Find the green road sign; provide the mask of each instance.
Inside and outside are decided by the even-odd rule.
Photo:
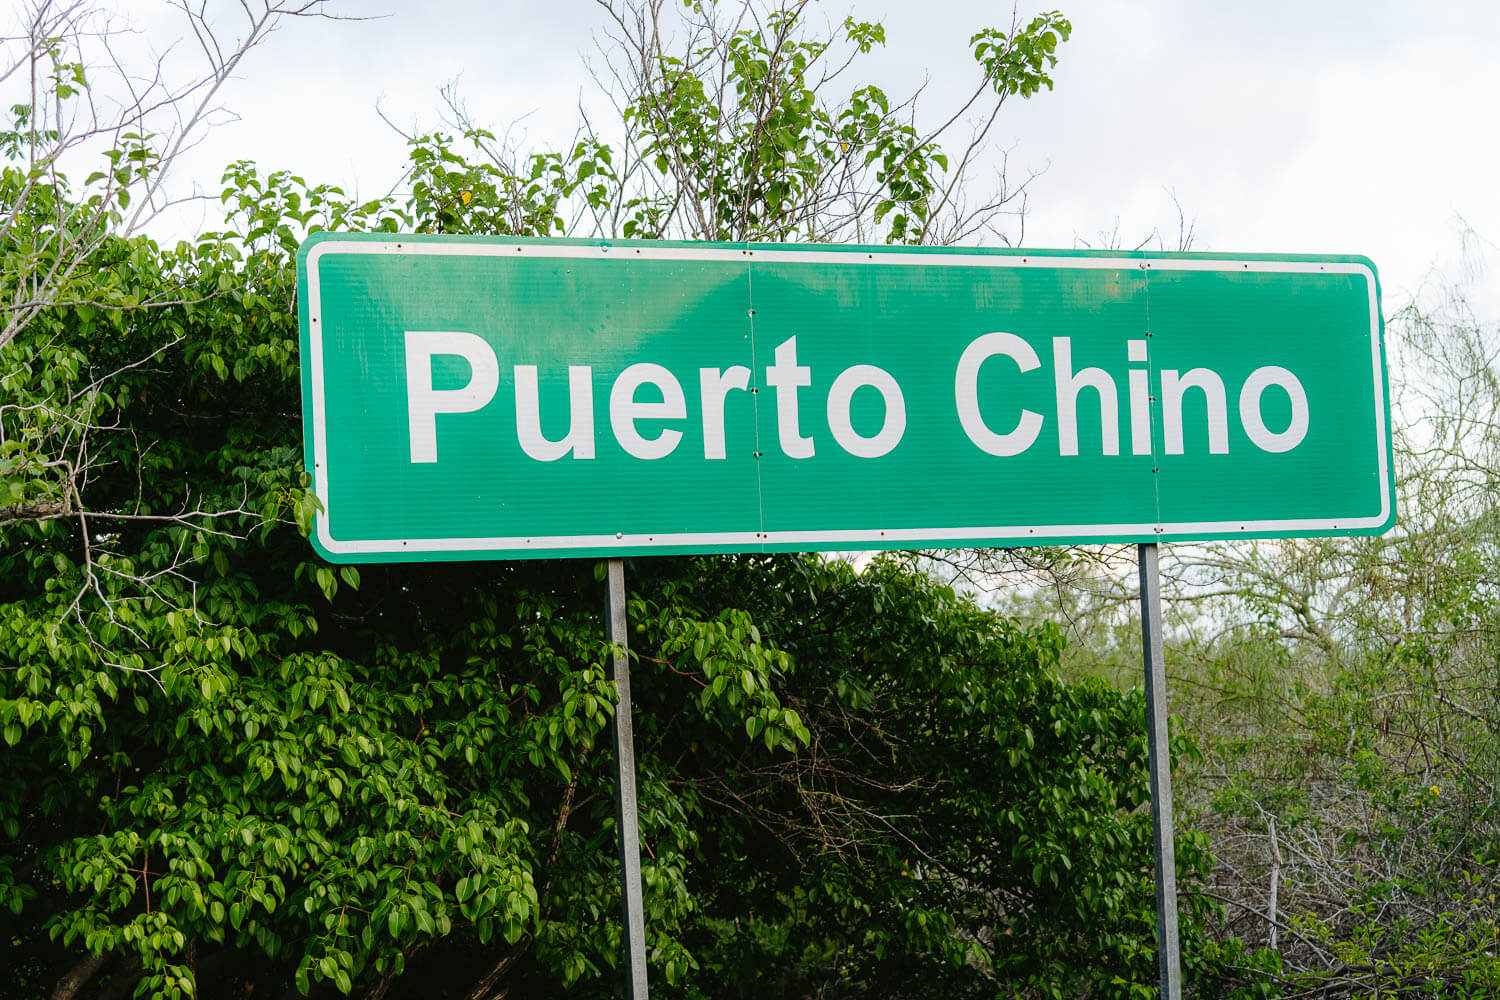
[[[1374,266],[1362,257],[1059,252],[454,238],[318,233],[299,253],[306,464],[326,512],[316,520],[315,545],[335,562],[686,552],[892,548],[1381,533],[1395,518],[1379,292]]]

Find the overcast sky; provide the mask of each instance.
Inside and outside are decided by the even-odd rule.
[[[1032,247],[1095,245],[1111,230],[1128,247],[1159,230],[1175,245],[1177,226],[1173,195],[1196,229],[1195,250],[1341,252],[1368,254],[1380,267],[1388,305],[1421,286],[1434,266],[1458,275],[1463,220],[1485,240],[1500,243],[1500,135],[1493,106],[1500,90],[1500,3],[1278,0],[1231,4],[1196,0],[1057,0],[1075,32],[1060,52],[1055,91],[1009,105],[999,128],[1015,176],[1041,170],[1032,190],[1025,242]],[[220,163],[242,157],[375,194],[387,191],[402,169],[403,143],[377,115],[377,104],[399,124],[436,125],[441,107],[439,88],[453,79],[476,115],[498,129],[519,118],[533,141],[560,144],[572,134],[578,101],[593,93],[582,59],[594,54],[603,18],[593,1],[333,0],[333,8],[370,21],[292,23],[256,51],[223,97],[241,120],[216,130],[188,166],[212,190]],[[965,0],[816,0],[822,17],[839,20],[846,12],[887,25],[887,50],[864,65],[869,79],[895,94],[927,82],[924,100],[934,113],[974,83],[967,38],[981,26],[1009,20],[1008,8]],[[1496,270],[1479,278],[1481,299],[1495,304]],[[1023,19],[1043,8],[1022,6]]]

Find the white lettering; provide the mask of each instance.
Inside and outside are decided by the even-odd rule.
[[[1108,455],[1119,455],[1118,398],[1115,383],[1109,374],[1100,368],[1092,367],[1072,373],[1071,338],[1062,337],[1053,339],[1059,446],[1059,454],[1067,456],[1078,455],[1077,414],[1077,395],[1085,387],[1096,389],[1100,397],[1102,453]]]
[[[405,347],[410,453],[411,463],[432,463],[437,461],[436,414],[473,412],[482,408],[493,398],[499,383],[499,369],[494,351],[484,339],[471,333],[452,331],[405,331]],[[450,355],[465,358],[472,371],[468,383],[457,389],[433,390],[431,358],[436,355]]]
[[[895,379],[881,368],[870,365],[855,365],[842,372],[832,383],[827,400],[827,416],[830,429],[836,442],[849,454],[864,458],[876,458],[889,453],[900,442],[906,427],[906,412],[903,395]],[[881,430],[871,437],[860,436],[854,429],[850,417],[850,408],[854,392],[865,385],[880,391],[884,401],[885,415]]]
[[[1163,370],[1161,374],[1164,442],[1166,454],[1184,454],[1184,440],[1182,420],[1182,400],[1187,389],[1199,388],[1205,397],[1209,450],[1209,454],[1227,454],[1229,450],[1226,396],[1222,379],[1213,371],[1203,368],[1193,368],[1180,376],[1178,370]]]
[[[991,332],[971,342],[960,357],[955,376],[955,402],[961,426],[971,441],[988,454],[1005,457],[1021,454],[1033,444],[1041,430],[1043,419],[1040,414],[1023,408],[1016,429],[1004,434],[992,431],[983,418],[977,398],[977,384],[980,367],[991,357],[1003,355],[1015,361],[1022,374],[1040,367],[1038,355],[1025,340],[1008,332]]]
[[[1152,453],[1149,389],[1149,371],[1133,369],[1128,372],[1128,384],[1131,428],[1132,455],[1148,455]],[[1130,363],[1144,363],[1148,360],[1146,340],[1128,340],[1127,345],[1127,356]]]
[[[590,366],[569,366],[570,423],[568,433],[559,441],[550,441],[541,433],[539,408],[537,367],[518,365],[514,367],[515,385],[516,426],[519,443],[528,456],[539,461],[554,461],[572,452],[574,459],[594,459],[595,453],[592,372]]]
[[[791,337],[775,349],[775,364],[767,368],[767,384],[776,388],[779,444],[783,452],[790,458],[803,459],[814,457],[815,451],[814,439],[800,435],[797,389],[811,385],[810,367],[798,366],[796,355],[796,337]]]
[[[1305,390],[1296,376],[1287,369],[1277,366],[1264,366],[1253,371],[1242,388],[1239,400],[1240,417],[1245,430],[1253,443],[1262,450],[1271,453],[1283,453],[1296,447],[1304,440],[1309,426],[1309,408]],[[1287,393],[1292,411],[1288,427],[1280,433],[1273,433],[1266,428],[1261,413],[1261,398],[1265,390],[1274,384]]]
[[[612,430],[621,447],[634,457],[650,460],[662,458],[670,454],[681,440],[682,432],[672,429],[663,429],[655,438],[647,439],[638,432],[634,422],[639,419],[683,419],[686,414],[685,398],[680,383],[664,366],[650,363],[637,363],[626,368],[615,381],[610,394],[609,409]],[[663,398],[660,402],[640,401],[633,398],[637,389],[647,383],[657,386]]]
[[[1160,418],[1163,453],[1182,456],[1189,433],[1215,456],[1230,452],[1229,387],[1220,373],[1208,368],[1150,370],[1147,339],[1126,340],[1128,400],[1118,398],[1118,370],[1086,367],[1074,372],[1071,337],[1051,338],[1059,456],[1079,455],[1079,398],[1085,389],[1098,393],[1101,454],[1120,455],[1121,403],[1128,403],[1131,455],[1155,454],[1155,424]],[[625,367],[614,381],[608,397],[609,432],[596,428],[591,366],[567,366],[568,406],[566,433],[556,441],[542,435],[538,366],[514,365],[516,433],[522,452],[535,461],[596,458],[596,435],[610,432],[625,454],[648,461],[669,457],[681,446],[691,414],[680,377],[663,365],[640,361]],[[410,462],[437,463],[437,416],[480,411],[497,395],[501,375],[495,350],[483,336],[458,331],[404,331]],[[977,337],[961,352],[954,377],[954,402],[963,433],[982,452],[999,457],[1018,456],[1035,446],[1047,418],[1019,404],[1018,387],[1030,385],[1032,393],[1045,392],[1045,382],[1005,381],[1010,363],[1021,376],[1043,367],[1035,347],[1019,335],[997,330]],[[891,372],[872,364],[853,364],[834,377],[825,397],[827,425],[837,447],[858,458],[881,458],[903,442],[909,419],[904,389]],[[1263,452],[1284,453],[1298,447],[1308,435],[1310,414],[1307,390],[1292,372],[1276,365],[1256,368],[1239,389],[1238,413],[1245,435]],[[782,452],[791,459],[813,459],[816,441],[800,427],[800,390],[813,386],[812,367],[799,363],[795,336],[777,346],[763,383],[775,391],[777,434]],[[754,370],[744,365],[698,368],[704,460],[723,461],[728,458],[727,411],[732,392],[753,393]],[[852,410],[861,389],[879,392],[884,413],[877,431],[868,436],[855,429]],[[998,434],[988,422],[978,394],[983,365],[998,356],[1008,360],[987,384],[989,416],[1014,429]],[[1274,387],[1285,393],[1289,406],[1271,405],[1272,414],[1290,413],[1283,430],[1268,429],[1263,408],[1265,393]],[[470,372],[455,388],[434,388],[435,372],[450,372],[450,384],[460,382],[462,367],[438,357],[465,361]],[[560,386],[549,393],[549,406],[561,407]],[[1202,394],[1202,409],[1186,402],[1195,389]],[[553,413],[548,426],[561,428],[561,413]]]
[[[700,395],[702,406],[702,421],[705,459],[720,460],[727,458],[724,422],[724,401],[730,389],[747,390],[751,371],[746,366],[733,366],[722,371],[712,368],[700,368]]]

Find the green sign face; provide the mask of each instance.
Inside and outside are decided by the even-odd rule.
[[[1378,279],[1366,258],[505,240],[322,233],[305,243],[299,257],[306,465],[326,512],[316,520],[315,545],[335,562],[1062,543],[1382,533],[1395,519]]]

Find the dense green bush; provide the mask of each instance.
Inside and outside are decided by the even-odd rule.
[[[413,136],[409,198],[352,204],[339,191],[238,163],[226,174],[227,231],[174,247],[113,235],[87,242],[0,356],[0,932],[6,945],[4,996],[579,996],[617,996],[620,943],[608,729],[615,693],[606,676],[598,566],[585,561],[332,567],[316,559],[304,536],[316,505],[301,467],[293,250],[313,228],[534,234],[558,232],[919,242],[971,234],[1007,201],[963,206],[963,172],[876,87],[855,87],[835,103],[811,89],[833,53],[862,54],[884,38],[878,26],[846,21],[835,40],[808,39],[790,5],[756,31],[726,33],[722,50],[641,54],[643,91],[624,95],[626,139],[615,149],[591,130],[568,152],[515,157],[472,127],[466,156],[441,135]],[[1053,626],[1021,627],[886,559],[862,569],[800,556],[632,560],[628,568],[649,960],[657,994],[684,997],[1149,996],[1157,979],[1142,697],[1057,678],[1060,635]],[[1263,983],[1270,958],[1207,939],[1216,911],[1193,889],[1209,870],[1203,837],[1178,831],[1186,970],[1205,997]],[[0,176],[13,224],[0,229],[0,281],[12,299],[68,224],[66,183],[10,166]],[[989,106],[1042,89],[1070,25],[1056,13],[972,40]],[[686,173],[722,147],[742,151],[729,172]],[[713,5],[688,4],[688,17],[715,18]]]

